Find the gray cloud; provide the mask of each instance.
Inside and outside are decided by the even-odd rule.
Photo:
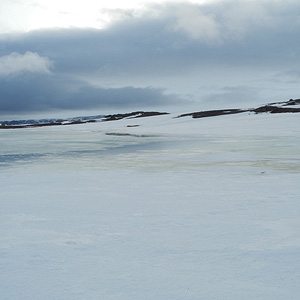
[[[292,56],[299,58],[298,49],[300,42],[297,38],[300,27],[298,18],[300,11],[300,5],[295,1],[291,1],[290,6],[276,5],[277,1],[244,1],[226,1],[206,5],[186,4],[176,4],[153,7],[159,12],[154,14],[122,18],[104,30],[86,29],[68,29],[35,31],[4,41],[5,45],[2,51],[8,54],[17,50],[21,52],[29,51],[36,52],[55,61],[57,71],[94,71],[108,64],[114,65],[130,74],[135,73],[153,73],[159,71],[164,73],[182,70],[183,65],[190,69],[195,63],[216,62],[247,63],[254,60],[258,64],[272,62],[277,58],[288,60]],[[167,71],[166,65],[171,68]]]
[[[1,113],[27,113],[33,111],[38,112],[55,110],[59,109],[66,110],[94,109],[113,108],[121,108],[146,107],[176,104],[180,99],[174,95],[164,95],[163,89],[126,87],[110,89],[99,88],[88,85],[76,80],[66,79],[65,77],[49,75],[27,75],[12,79],[0,79],[0,86],[1,94],[0,109]]]
[[[127,107],[131,109],[139,105],[150,106],[178,102],[180,98],[166,95],[174,91],[188,94],[204,85],[217,89],[209,93],[222,104],[230,99],[250,99],[250,93],[264,89],[257,81],[257,86],[253,83],[259,78],[274,78],[276,74],[283,73],[290,70],[300,70],[300,41],[298,37],[300,29],[300,1],[218,1],[206,4],[176,3],[150,6],[148,11],[139,15],[127,12],[118,11],[118,19],[105,29],[58,29],[34,31],[28,33],[1,35],[0,60],[5,67],[1,74],[15,74],[13,78],[1,78],[0,83],[0,109],[4,111],[60,109],[94,107]],[[209,101],[207,93],[201,96],[204,101]],[[236,87],[235,90],[226,90],[226,86]],[[14,63],[7,64],[7,60],[12,58]],[[269,90],[276,89],[269,84]],[[22,63],[16,64],[17,58]]]

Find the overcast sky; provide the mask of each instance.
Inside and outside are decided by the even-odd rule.
[[[50,115],[82,113],[93,113],[130,111],[140,109],[179,111],[199,110],[213,108],[247,107],[268,102],[287,100],[291,98],[300,98],[300,0],[282,0],[156,1],[36,0],[0,0],[0,121],[18,116],[41,116],[46,113]]]

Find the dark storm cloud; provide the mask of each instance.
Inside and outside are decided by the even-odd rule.
[[[164,95],[163,90],[152,88],[143,88],[125,87],[112,89],[98,88],[85,84],[79,81],[68,79],[62,76],[44,75],[27,75],[16,76],[13,80],[0,79],[1,94],[0,109],[1,113],[15,113],[35,111],[47,111],[55,109],[61,109],[65,110],[70,109],[113,108],[132,107],[157,106],[169,104],[176,104],[179,100],[175,95]]]
[[[220,1],[202,5],[182,3],[178,4],[153,5],[148,13],[137,16],[126,12],[123,17],[102,30],[90,29],[62,29],[34,31],[27,33],[1,36],[0,57],[7,57],[14,53],[22,55],[33,53],[41,65],[47,63],[52,66],[37,76],[41,68],[28,68],[22,73],[22,68],[16,68],[21,75],[2,73],[0,84],[1,111],[44,110],[51,108],[74,109],[111,106],[159,105],[174,102],[174,97],[165,95],[161,89],[145,88],[134,88],[134,81],[130,84],[132,78],[145,78],[144,86],[148,86],[147,78],[159,78],[161,83],[160,87],[164,87],[164,79],[170,76],[185,77],[192,71],[197,71],[206,70],[212,65],[223,68],[243,67],[247,73],[247,68],[267,69],[288,70],[299,68],[300,48],[299,34],[300,30],[300,6],[298,1],[228,1]],[[224,99],[236,93],[240,96],[242,92],[238,87],[232,87],[231,91],[225,89],[218,95]],[[117,86],[122,86],[117,80],[125,78],[127,83],[124,88],[108,88],[105,84],[108,78]],[[82,80],[85,76],[91,78],[96,77],[99,88],[94,87]]]

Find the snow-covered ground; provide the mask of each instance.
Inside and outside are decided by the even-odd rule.
[[[1,147],[0,152],[0,290],[1,300],[80,300],[84,299],[123,300],[288,300],[299,299],[300,289],[300,114],[245,114],[199,119],[186,118],[172,119],[172,115],[78,125],[7,130],[0,130]]]

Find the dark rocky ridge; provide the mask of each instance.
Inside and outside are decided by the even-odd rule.
[[[270,103],[266,105],[261,106],[257,108],[241,109],[229,109],[213,110],[196,112],[183,114],[178,116],[179,119],[181,117],[192,116],[192,118],[199,118],[219,116],[224,115],[237,114],[245,112],[253,112],[257,114],[260,113],[296,113],[300,112],[300,99],[296,99],[296,100],[291,99],[288,101],[284,102],[280,102]],[[294,105],[299,105],[299,107],[286,107],[289,106],[296,106]]]
[[[135,112],[127,113],[123,114],[119,114],[107,115],[101,120],[104,121],[111,121],[118,120],[126,118],[130,119],[137,118],[147,117],[161,115],[170,114],[166,112],[151,112],[137,111]]]
[[[185,117],[187,116],[191,116],[194,118],[198,118],[211,117],[223,115],[236,114],[241,113],[246,111],[248,110],[234,109],[224,109],[220,110],[213,110],[196,112],[183,114],[178,116],[177,118]]]
[[[300,105],[300,99],[290,99],[289,101],[281,102],[268,103],[270,104],[268,105],[280,105],[285,106],[296,105]]]
[[[31,120],[9,121],[5,121],[1,123],[0,129],[12,129],[27,128],[38,127],[53,126],[64,125],[62,126],[69,125],[80,124],[96,122],[111,121],[120,120],[125,118],[130,119],[146,117],[161,115],[170,114],[166,112],[157,112],[153,111],[151,112],[137,111],[135,112],[120,114],[106,115],[102,115],[87,117],[79,117],[68,119],[53,119]]]
[[[66,119],[53,119],[31,120],[9,121],[0,122],[1,124],[0,129],[13,129],[35,127],[56,126],[60,125],[63,126],[68,125],[90,123],[95,122],[114,121],[124,119],[131,119],[163,115],[170,114],[166,112],[159,112],[153,111],[149,112],[141,111],[136,111],[134,112],[121,114],[103,115],[81,117]],[[261,113],[300,113],[300,99],[291,99],[287,101],[270,103],[256,108],[242,109],[226,109],[202,111],[182,114],[177,116],[176,118],[191,116],[193,118],[201,118],[235,114],[247,112],[258,114]],[[127,127],[135,127],[140,125],[130,125]]]

